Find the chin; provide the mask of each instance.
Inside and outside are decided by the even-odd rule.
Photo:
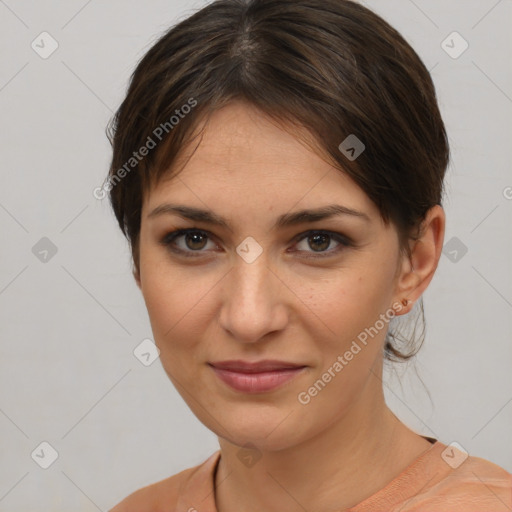
[[[292,439],[291,440],[289,433],[285,432],[281,435],[274,435],[268,436],[268,432],[261,432],[257,434],[250,431],[248,432],[240,432],[237,428],[237,432],[231,432],[232,436],[227,437],[219,436],[226,441],[245,450],[253,450],[257,452],[278,452],[282,450],[288,449],[299,443]]]
[[[242,410],[232,409],[232,413],[221,414],[221,425],[225,428],[219,429],[219,424],[213,424],[210,417],[205,418],[205,426],[226,441],[242,448],[249,444],[253,446],[260,451],[279,451],[298,444],[303,436],[303,431],[298,429],[298,417],[288,410],[286,411],[277,409],[262,411],[260,406],[260,410],[252,412],[246,408]],[[305,422],[301,421],[301,425],[303,428]]]

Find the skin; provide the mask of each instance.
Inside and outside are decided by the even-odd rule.
[[[366,328],[374,325],[381,315],[395,306],[396,316],[407,313],[429,284],[437,267],[444,237],[445,217],[440,205],[428,211],[421,238],[411,245],[411,259],[400,253],[396,227],[384,224],[376,206],[352,180],[257,110],[241,102],[234,102],[213,114],[197,149],[177,176],[160,182],[144,196],[140,240],[140,272],[134,274],[144,297],[162,365],[184,400],[202,423],[219,436],[221,458],[216,476],[216,501],[219,512],[294,511],[333,511],[353,506],[382,488],[432,445],[402,423],[385,404],[382,383],[382,350],[388,324],[315,396],[305,405],[298,402],[298,393],[308,390]],[[207,363],[230,359],[277,359],[307,365],[307,369],[276,391],[251,395],[234,391],[219,380]],[[280,214],[337,203],[366,214],[368,220],[346,215],[272,231],[273,224]],[[219,227],[169,214],[147,217],[150,212],[165,202],[208,209],[225,218],[230,228]],[[188,240],[183,235],[173,243],[187,253],[201,254],[196,258],[177,255],[160,242],[169,232],[189,228],[206,231],[207,237]],[[354,242],[347,248],[331,237],[321,241],[294,238],[313,229],[340,233]],[[235,250],[250,235],[264,251],[253,263],[247,263]],[[243,465],[236,454],[249,441],[260,458],[251,468]],[[407,307],[396,306],[404,297],[411,301]]]

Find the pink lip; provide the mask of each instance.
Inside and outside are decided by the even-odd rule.
[[[303,370],[306,367],[284,362],[264,360],[257,363],[252,363],[241,361],[227,361],[216,363],[210,363],[210,365],[218,377],[225,383],[236,390],[248,393],[260,393],[270,391],[275,389],[289,381]]]

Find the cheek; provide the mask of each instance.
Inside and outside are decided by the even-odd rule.
[[[327,339],[332,341],[328,343],[340,348],[340,342],[345,345],[358,335],[364,329],[372,325],[387,308],[390,300],[390,278],[386,270],[381,265],[381,273],[373,272],[369,268],[345,274],[341,271],[338,278],[329,280],[329,285],[315,286],[308,295],[310,299],[309,309],[313,311],[324,326],[325,332],[330,334]]]
[[[359,393],[372,374],[370,370],[381,353],[389,322],[380,320],[381,315],[387,311],[390,292],[386,270],[381,267],[382,273],[365,272],[346,274],[331,282],[328,288],[324,287],[322,293],[311,290],[307,297],[311,297],[310,309],[315,313],[316,323],[312,320],[308,328],[315,343],[314,351],[318,357],[317,366],[311,375],[308,386],[300,390],[311,398],[312,409],[318,408],[322,410],[329,404],[336,404],[329,413],[331,419],[342,413]]]
[[[204,330],[204,323],[202,318],[206,319],[209,313],[207,313],[217,279],[212,276],[201,275],[200,267],[184,270],[165,262],[157,261],[148,257],[141,260],[142,290],[156,344],[160,348],[162,360],[176,360],[173,356],[181,352],[185,357],[192,355],[191,348],[199,344]]]

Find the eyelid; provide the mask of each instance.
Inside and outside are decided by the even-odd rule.
[[[352,240],[347,236],[341,233],[335,231],[324,229],[311,229],[303,232],[295,236],[292,241],[296,243],[303,240],[303,239],[316,234],[326,234],[330,236],[334,239],[338,239],[341,244],[341,240],[347,244],[352,244]]]
[[[336,248],[325,251],[316,252],[312,251],[290,251],[293,252],[301,252],[306,254],[305,259],[319,259],[326,258],[337,255],[344,249],[355,246],[352,240],[347,236],[335,231],[323,229],[311,229],[297,235],[297,236],[292,239],[295,245],[305,239],[316,234],[325,234],[338,243]]]
[[[300,233],[293,237],[289,243],[293,243],[295,245],[305,239],[316,234],[325,234],[338,243],[338,247],[330,250],[317,252],[311,251],[290,251],[293,252],[310,254],[304,258],[322,259],[338,253],[344,248],[355,247],[354,242],[344,234],[330,230],[322,229],[311,229]],[[175,253],[184,255],[186,257],[199,257],[203,254],[209,252],[200,250],[196,251],[189,250],[185,251],[176,247],[172,247],[172,243],[175,239],[192,232],[196,232],[207,235],[209,240],[214,241],[218,238],[215,235],[206,229],[193,227],[187,228],[177,229],[167,233],[163,237],[160,242],[164,247]]]
[[[198,256],[202,254],[207,252],[205,251],[185,251],[178,248],[172,247],[172,243],[175,239],[192,232],[198,232],[202,234],[206,234],[209,240],[215,241],[216,237],[214,234],[207,230],[199,228],[183,228],[174,230],[165,234],[160,241],[161,245],[175,253],[187,255],[191,255],[192,256],[195,252]]]

